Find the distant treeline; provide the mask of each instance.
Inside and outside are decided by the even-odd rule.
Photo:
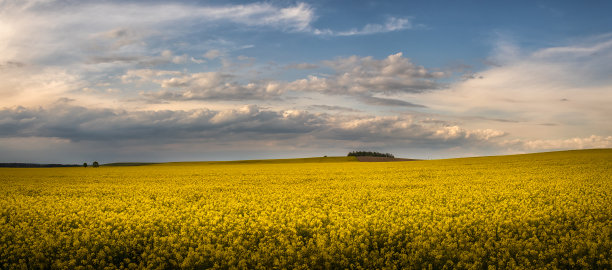
[[[393,155],[389,153],[384,153],[368,151],[351,151],[353,152],[349,152],[348,156],[366,156],[379,157],[383,157],[394,158],[394,155]]]
[[[61,167],[79,167],[82,165],[68,164],[45,164],[25,163],[0,163],[0,167],[9,168],[40,168]]]

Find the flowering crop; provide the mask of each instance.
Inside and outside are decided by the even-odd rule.
[[[325,163],[215,163],[182,163],[129,167],[19,169],[0,168],[0,268],[110,268],[189,268],[295,268],[299,269],[344,268],[368,269],[477,268],[588,268],[611,269],[612,261],[612,150],[586,150],[525,155],[444,160],[383,163],[337,162]]]

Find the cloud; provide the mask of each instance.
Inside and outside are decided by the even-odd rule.
[[[322,62],[327,66],[333,69],[336,73],[326,77],[310,76],[306,79],[301,79],[290,83],[288,88],[297,91],[312,91],[329,94],[344,95],[359,95],[380,93],[383,94],[406,93],[417,93],[442,88],[441,84],[434,81],[447,75],[442,72],[431,71],[421,66],[417,66],[407,58],[403,57],[402,53],[391,54],[386,59],[378,60],[371,57],[359,57],[355,56]]]
[[[393,106],[425,108],[423,105],[392,98],[374,97],[375,94],[391,95],[395,94],[418,93],[439,89],[445,86],[437,81],[447,75],[442,72],[432,71],[411,62],[408,58],[404,58],[400,52],[379,60],[369,57],[360,57],[354,56],[327,61],[323,61],[324,65],[332,69],[335,73],[330,75],[320,76],[311,75],[306,78],[288,82],[273,80],[253,80],[247,83],[238,81],[237,68],[249,68],[254,65],[254,58],[238,58],[245,63],[236,64],[226,59],[222,60],[225,72],[220,71],[195,73],[183,73],[179,76],[174,76],[167,78],[153,78],[151,71],[147,72],[147,79],[159,85],[163,89],[156,91],[147,91],[145,95],[150,99],[173,100],[247,100],[280,99],[290,92],[301,94],[314,93],[319,93],[327,95],[340,95],[353,96],[363,103],[380,106]],[[303,63],[290,67],[299,68],[307,68],[318,67],[318,65]],[[122,78],[125,80],[138,75],[126,73]],[[158,77],[166,76],[168,73],[159,73]]]
[[[314,64],[310,63],[297,63],[299,64],[294,64],[286,65],[285,68],[288,69],[294,69],[303,70],[314,69],[319,68],[319,65]]]
[[[382,98],[370,96],[364,96],[359,98],[361,101],[367,104],[381,106],[388,106],[409,107],[426,108],[426,106],[418,104],[416,104],[401,100],[397,99]]]
[[[365,26],[359,30],[353,29],[353,30],[338,32],[334,35],[342,36],[365,35],[390,32],[411,29],[412,25],[411,21],[407,18],[401,18],[391,17],[387,19],[386,24],[369,24]]]
[[[353,29],[345,31],[336,31],[329,29],[312,29],[312,33],[316,35],[329,36],[347,36],[368,35],[375,34],[392,32],[405,30],[414,28],[410,18],[405,18],[389,17],[384,24],[369,24],[365,25],[362,29]]]
[[[134,70],[129,70],[124,73],[121,77],[122,82],[126,83],[139,82],[147,82],[151,81],[158,80],[165,77],[180,76],[182,73],[179,71],[160,70],[148,69],[138,69]]]
[[[242,84],[235,81],[233,75],[217,72],[205,72],[199,73],[187,74],[168,78],[152,79],[164,89],[159,91],[150,91],[143,94],[147,98],[155,100],[249,100],[278,99],[283,92],[283,89],[279,83],[272,81],[251,82],[246,84]],[[168,75],[163,73],[158,75]]]
[[[220,57],[222,55],[221,51],[214,49],[215,50],[210,50],[206,52],[203,56],[204,57],[211,60]]]
[[[539,58],[562,57],[578,57],[589,56],[587,57],[595,56],[602,53],[604,51],[609,51],[612,46],[612,40],[605,40],[605,41],[593,44],[589,44],[569,46],[564,46],[548,48],[537,51],[532,56]]]
[[[555,150],[578,149],[603,148],[612,148],[612,136],[604,136],[592,135],[588,137],[578,137],[567,139],[548,139],[526,140],[514,139],[516,140],[508,140],[501,143],[502,146],[509,147],[516,149],[521,149],[525,151],[550,151]]]
[[[224,27],[229,27],[242,31],[279,31],[289,33],[304,33],[317,34],[321,32],[311,25],[317,18],[315,9],[305,2],[282,6],[266,2],[258,2],[245,4],[199,5],[194,3],[166,2],[154,2],[140,3],[132,1],[79,1],[57,0],[43,1],[26,0],[22,1],[4,1],[0,10],[0,49],[3,53],[0,57],[0,63],[8,61],[58,63],[82,63],[84,59],[90,64],[121,62],[132,62],[141,57],[151,57],[161,50],[160,46],[174,40],[189,40],[184,37],[196,31],[212,31]],[[334,35],[361,35],[403,30],[411,27],[410,19],[390,17],[384,24],[368,24],[363,29],[335,33]],[[211,59],[219,56],[213,48],[207,54],[207,58]],[[181,56],[177,56],[173,63],[185,63]]]
[[[5,59],[19,59],[27,56],[29,62],[34,59],[63,57],[78,61],[84,52],[95,52],[102,53],[106,51],[137,54],[147,50],[147,38],[156,36],[172,39],[186,33],[178,22],[188,22],[188,25],[196,25],[201,29],[210,30],[221,25],[233,25],[238,29],[250,28],[267,29],[288,32],[319,33],[312,25],[317,17],[313,8],[305,2],[287,6],[279,6],[264,2],[244,4],[208,5],[200,5],[174,2],[170,3],[153,2],[144,4],[127,1],[114,2],[84,1],[41,1],[25,0],[23,1],[5,1],[0,12],[0,24],[4,30],[0,30],[0,44]],[[338,35],[368,34],[401,30],[411,28],[409,19],[390,17],[385,24],[369,24],[362,29],[338,33]]]
[[[553,140],[539,139],[534,140],[509,138],[509,133],[494,129],[472,129],[440,120],[428,118],[421,120],[415,115],[381,116],[362,114],[338,114],[316,113],[300,110],[271,110],[252,105],[220,110],[201,109],[187,110],[148,110],[94,109],[77,106],[74,101],[67,99],[45,107],[31,108],[19,107],[0,109],[0,142],[16,139],[35,138],[39,141],[51,140],[75,148],[92,150],[101,145],[121,147],[122,151],[137,151],[155,146],[161,149],[202,149],[229,149],[231,145],[239,145],[242,152],[257,151],[263,145],[273,144],[280,149],[292,149],[299,152],[315,149],[353,149],[358,146],[373,149],[395,149],[395,152],[409,153],[418,149],[428,149],[430,155],[476,151],[511,152],[612,147],[612,136],[595,136]],[[341,111],[345,108],[321,105],[317,108]]]
[[[342,106],[330,105],[311,105],[310,104],[309,109],[318,109],[331,111],[335,111],[354,112],[360,112],[362,111],[351,108]]]
[[[418,65],[399,52],[382,58],[353,56],[318,62],[286,65],[258,64],[255,59],[232,53],[253,45],[224,39],[258,31],[266,31],[311,37],[365,35],[412,29],[412,18],[389,17],[386,22],[369,24],[348,31],[320,30],[315,27],[318,12],[306,3],[284,4],[273,2],[240,4],[200,5],[195,2],[77,1],[26,1],[2,1],[0,14],[0,138],[43,138],[60,141],[62,145],[84,142],[139,144],[156,143],[172,149],[172,144],[233,145],[256,142],[260,145],[282,141],[294,148],[321,144],[323,148],[362,145],[404,148],[461,149],[465,148],[527,150],[607,146],[612,129],[609,118],[612,112],[611,102],[612,42],[609,35],[580,42],[528,52],[501,34],[489,61],[495,64],[453,83],[452,74]],[[416,112],[425,108],[428,114],[394,116],[387,110],[365,105],[407,107]],[[308,71],[310,76],[282,80]],[[236,106],[245,103],[271,107]],[[306,107],[307,111],[289,109]],[[226,36],[220,30],[232,33]]]
[[[483,142],[506,135],[502,132],[493,130],[470,130],[456,126],[446,126],[438,124],[425,124],[415,120],[410,116],[332,115],[296,110],[266,110],[254,105],[224,110],[211,110],[207,109],[187,110],[134,111],[106,109],[91,109],[73,105],[71,100],[42,108],[13,107],[0,110],[0,137],[39,137],[65,139],[73,142],[86,141],[139,141],[142,145],[154,141],[169,143],[184,140],[200,140],[214,144],[218,143],[245,140],[292,140],[300,138],[315,143],[319,140],[328,140],[367,143],[382,143],[388,145],[403,145],[411,143],[423,143],[443,148],[468,143]]]
[[[513,53],[515,45],[502,44],[500,49],[495,49],[493,53],[501,53],[506,56],[513,55],[501,66],[494,66],[481,71],[473,78],[453,83],[447,89],[427,92],[414,96],[414,102],[427,104],[429,108],[441,114],[459,117],[480,116],[482,121],[474,118],[470,119],[471,127],[477,126],[502,128],[511,132],[512,136],[528,138],[553,138],[561,134],[568,136],[584,138],[593,134],[612,134],[612,126],[610,122],[612,95],[610,88],[612,80],[608,73],[612,68],[612,41],[607,37],[569,46],[545,48],[531,52]],[[493,123],[486,119],[512,119],[512,121]],[[540,125],[543,123],[555,123],[555,125]]]
[[[339,116],[334,119],[336,125],[322,134],[322,137],[355,142],[358,142],[364,145],[393,145],[394,147],[447,149],[457,147],[469,148],[478,145],[481,147],[487,145],[491,147],[496,145],[496,139],[505,136],[506,132],[488,129],[484,130],[471,130],[457,126],[449,126],[440,122],[429,124],[419,121],[415,121],[414,117],[409,115],[403,116]]]
[[[37,67],[24,66],[18,67],[7,68],[0,72],[0,103],[0,107],[13,106],[18,104],[26,106],[46,104],[51,101],[63,96],[67,93],[83,87],[86,84],[78,77],[63,69],[56,67]]]
[[[253,100],[271,98],[279,98],[287,92],[306,93],[314,92],[329,95],[343,95],[354,96],[366,104],[383,106],[424,107],[426,106],[397,99],[374,97],[374,93],[388,95],[406,93],[418,93],[438,89],[444,86],[436,80],[446,76],[444,72],[431,71],[421,66],[414,65],[409,59],[403,57],[401,52],[380,60],[369,57],[359,57],[355,56],[322,62],[327,66],[333,69],[335,73],[325,77],[309,76],[305,79],[300,79],[289,82],[269,80],[265,81],[253,81],[246,83],[238,83],[236,79],[237,75],[218,71],[187,74],[164,79],[149,78],[164,89],[159,91],[147,91],[146,96],[150,98],[157,98],[167,100]],[[223,62],[226,70],[233,70],[237,65],[224,58]],[[247,61],[238,67],[251,67],[255,61],[251,58],[239,58]],[[299,68],[307,68],[311,67],[301,63]],[[124,78],[132,76],[127,73]]]
[[[250,26],[267,26],[290,31],[304,31],[308,29],[311,23],[315,18],[314,11],[307,3],[299,3],[294,6],[286,7],[278,7],[265,3],[253,3],[245,5],[232,5],[217,7],[191,7],[194,9],[193,14],[204,20],[225,20]]]
[[[93,50],[124,51],[129,51],[129,47],[134,46],[140,46],[144,45],[142,39],[146,33],[143,33],[134,29],[123,27],[118,27],[113,29],[106,31],[90,35],[89,41],[90,41],[87,45],[89,49]]]
[[[227,25],[242,29],[248,27],[289,32],[300,32],[309,31],[311,22],[315,19],[314,10],[306,3],[299,3],[292,6],[278,6],[267,3],[253,3],[241,5],[232,5],[206,6],[182,3],[164,3],[156,2],[148,3],[96,1],[24,1],[4,1],[0,10],[0,49],[3,53],[0,57],[0,62],[17,61],[26,63],[43,62],[81,63],[86,58],[90,64],[121,62],[135,62],[137,58],[155,55],[156,47],[159,42],[150,42],[151,39],[175,40],[184,37],[185,33],[190,33],[190,29],[184,29],[185,24],[200,29],[211,30],[220,25]],[[179,56],[173,62],[184,62]]]
[[[158,55],[148,55],[144,54],[136,55],[109,54],[107,51],[104,55],[92,55],[84,62],[89,65],[112,64],[116,67],[120,65],[130,67],[130,66],[149,67],[172,63],[177,64],[185,64],[189,58],[188,54],[176,55],[170,50],[164,50]],[[194,59],[192,61],[197,63],[199,61]]]
[[[485,60],[485,64],[497,67],[513,63],[517,60],[523,57],[523,53],[512,36],[499,32],[494,33],[496,37],[493,42],[494,44],[493,51],[492,55]]]
[[[199,59],[192,57],[190,57],[189,60],[194,63],[198,64],[202,64],[206,62],[207,61],[203,59]]]
[[[143,140],[143,143],[148,143],[146,138],[161,139],[168,141],[201,138],[205,140],[214,140],[238,136],[237,140],[243,139],[254,134],[271,134],[281,137],[285,134],[307,133],[313,130],[321,121],[316,115],[297,111],[265,111],[253,105],[240,108],[220,111],[213,111],[205,109],[186,111],[131,111],[104,109],[88,109],[83,107],[64,104],[60,104],[46,108],[30,109],[22,107],[0,110],[0,137],[35,137],[58,138],[74,141],[86,141]]]
[[[432,88],[430,79],[420,78],[408,84],[396,75],[375,75],[352,82],[346,76],[360,76],[354,72],[337,71],[333,79],[343,79],[341,83],[325,82],[338,89],[316,89],[318,81],[292,82],[259,79],[254,60],[250,58],[234,63],[222,56],[234,48],[248,48],[254,45],[239,46],[215,36],[203,41],[197,38],[185,38],[195,32],[213,32],[221,28],[234,28],[240,31],[276,31],[288,33],[314,33],[313,23],[317,18],[315,10],[308,4],[283,5],[265,2],[244,4],[204,5],[177,2],[167,3],[161,2],[141,3],[130,1],[25,1],[4,1],[0,13],[0,67],[6,80],[0,80],[0,91],[4,95],[0,105],[44,105],[47,101],[66,96],[93,105],[106,88],[120,91],[125,98],[133,101],[135,92],[145,92],[149,101],[186,100],[261,100],[265,98],[276,98],[287,92],[318,91],[333,94],[347,94],[351,91],[380,93],[387,86],[390,92],[398,92],[398,87]],[[201,69],[190,74],[186,67],[219,58],[222,65],[219,76],[223,77],[215,87],[204,83],[203,73],[211,69]],[[389,18],[385,24],[372,24],[363,28],[369,32],[402,30],[408,25],[405,19]],[[180,74],[160,75],[149,78],[128,73],[133,70],[180,69]],[[287,68],[312,69],[321,66],[317,63],[300,63]],[[198,48],[208,50],[203,53],[192,48],[195,41],[207,44]],[[172,85],[171,79],[184,82],[184,86],[162,87]],[[102,89],[96,86],[100,81],[111,85]],[[125,103],[118,100],[106,99],[103,103]],[[365,64],[376,60],[356,59]],[[345,59],[338,59],[324,64],[328,65]],[[18,73],[5,71],[21,69]],[[240,81],[230,76],[241,76]],[[121,81],[112,81],[118,77]]]
[[[25,64],[20,62],[12,61],[7,61],[3,63],[0,63],[0,70],[3,69],[8,69],[21,68],[25,66]]]

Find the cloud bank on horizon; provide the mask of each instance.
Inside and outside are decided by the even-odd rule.
[[[0,0],[0,162],[79,162],[96,159],[103,162],[129,161],[213,160],[338,155],[357,149],[370,149],[412,158],[429,158],[518,153],[553,150],[612,147],[612,33],[608,27],[612,22],[605,12],[611,4],[603,3],[584,5],[571,2],[513,2],[508,6],[435,6],[390,2],[355,5],[350,2],[210,2],[203,4],[191,1],[124,1]],[[484,19],[480,12],[495,15]]]

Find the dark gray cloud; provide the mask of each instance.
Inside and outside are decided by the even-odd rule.
[[[507,119],[497,118],[482,118],[484,119],[497,122],[510,123],[518,123],[519,121]]]
[[[47,108],[7,108],[0,110],[0,136],[5,138],[26,137],[60,138],[74,142],[86,141],[109,142],[132,142],[136,144],[185,142],[190,141],[207,142],[213,144],[247,141],[259,141],[263,143],[275,140],[286,140],[305,145],[330,140],[338,141],[395,145],[404,145],[414,143],[447,147],[478,142],[482,143],[506,134],[492,130],[468,130],[455,126],[446,126],[438,124],[425,124],[414,120],[409,116],[392,116],[386,117],[347,115],[342,116],[291,110],[279,111],[265,110],[253,105],[236,109],[217,111],[204,109],[194,110],[131,111],[104,109],[89,109],[64,102]]]
[[[381,106],[388,106],[409,107],[426,108],[426,106],[405,101],[397,99],[383,98],[376,97],[370,96],[363,96],[358,99],[367,104]]]
[[[402,147],[446,148],[459,147],[467,147],[478,144],[481,146],[487,145],[491,146],[495,144],[494,139],[508,135],[504,132],[489,129],[481,130],[470,130],[454,125],[449,125],[445,122],[431,124],[427,124],[420,121],[415,121],[411,116],[394,116],[372,117],[343,117],[335,120],[340,123],[320,134],[322,138],[357,142],[375,145],[389,143],[394,146]]]
[[[312,109],[319,109],[331,111],[335,111],[354,112],[360,112],[362,111],[351,108],[342,106],[328,105],[310,105],[309,108]]]
[[[519,123],[523,121],[521,121],[512,119],[500,118],[489,117],[479,116],[465,116],[461,117],[458,117],[464,120],[470,121],[477,120],[482,120],[495,122],[508,123]]]
[[[256,106],[247,106],[239,109],[223,111],[200,110],[184,111],[143,111],[129,112],[120,110],[100,109],[88,109],[83,107],[62,104],[47,108],[29,109],[22,107],[0,110],[0,137],[49,137],[67,139],[73,141],[103,141],[126,140],[141,140],[145,142],[149,139],[177,140],[198,138],[207,139],[225,138],[229,136],[237,136],[243,139],[253,136],[272,134],[279,136],[299,133],[304,134],[312,131],[325,122],[315,115],[303,112],[278,112],[261,110]]]

